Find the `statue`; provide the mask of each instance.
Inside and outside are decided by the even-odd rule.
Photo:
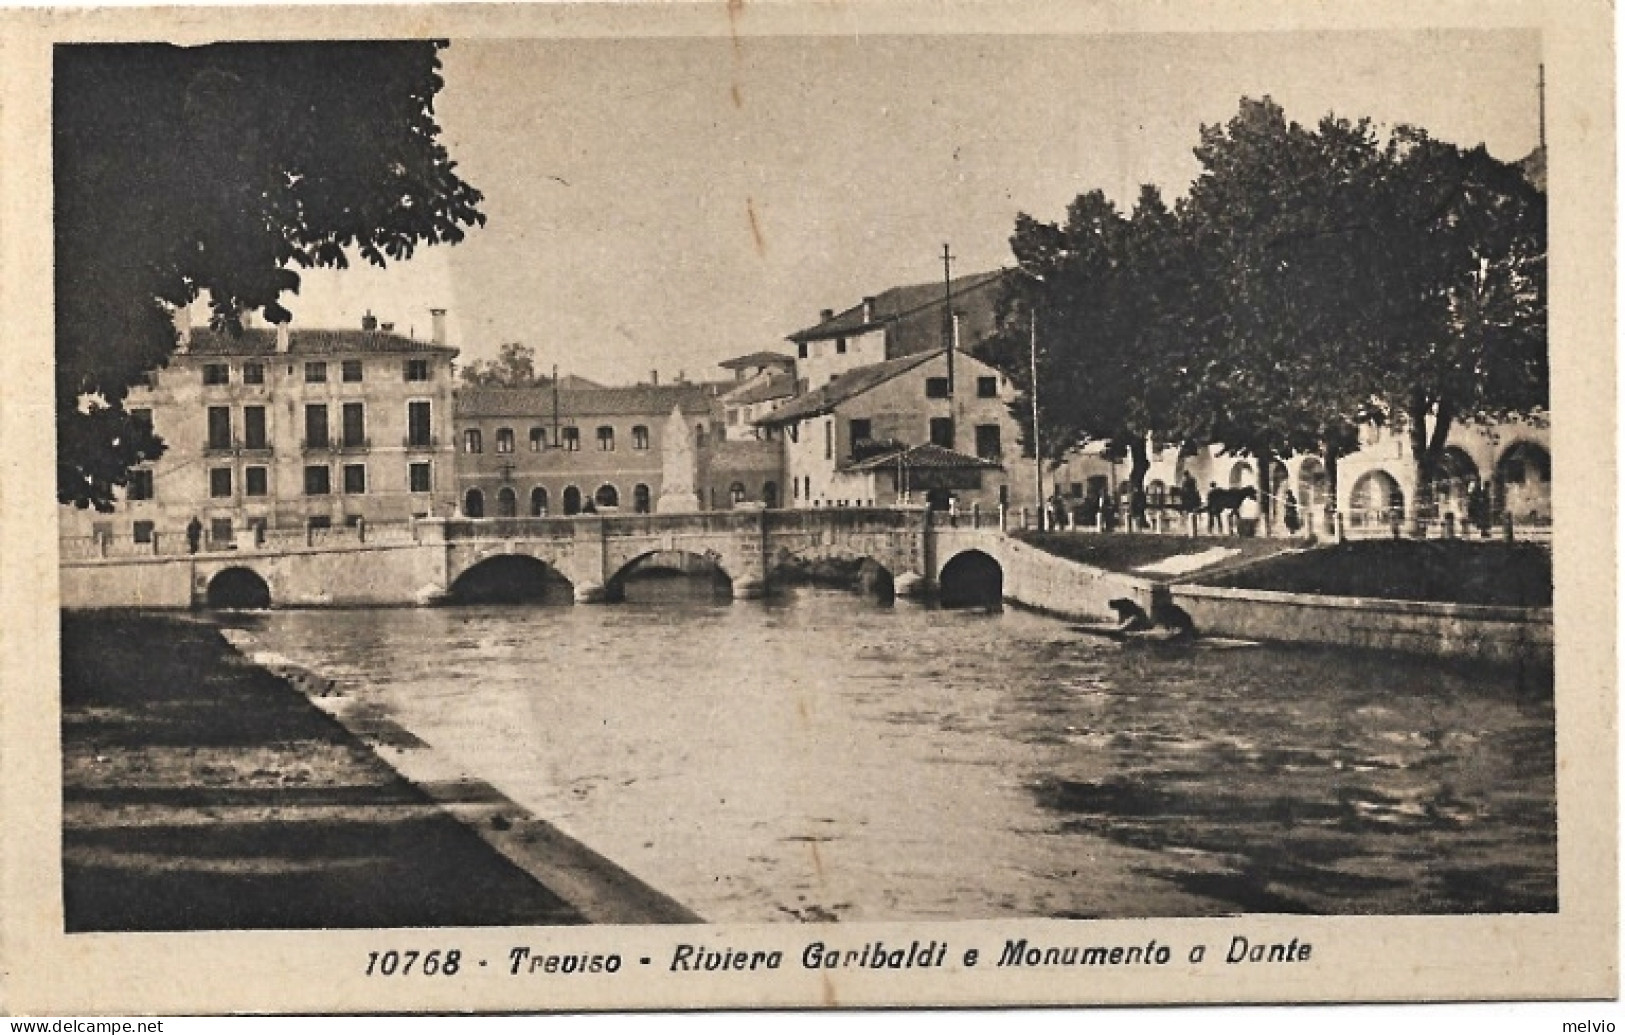
[[[693,513],[699,510],[696,483],[696,461],[693,441],[679,405],[675,405],[665,427],[662,446],[662,476],[661,493],[655,509],[657,513]]]

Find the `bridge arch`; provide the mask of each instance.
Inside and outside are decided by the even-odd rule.
[[[623,601],[628,582],[638,577],[653,572],[664,572],[674,577],[708,576],[719,591],[725,585],[731,590],[735,577],[721,556],[710,553],[703,554],[679,549],[645,550],[621,563],[605,582],[605,599]]]
[[[953,555],[943,564],[938,579],[938,601],[944,608],[975,607],[996,609],[1002,606],[1003,596],[1004,570],[999,561],[989,554],[979,549],[967,549]]]
[[[572,601],[573,585],[569,579],[547,562],[525,553],[497,553],[479,560],[458,575],[448,589],[447,597],[451,603],[468,604],[567,603]]]
[[[210,578],[205,593],[205,604],[209,609],[230,610],[266,609],[272,605],[270,585],[259,573],[248,567],[232,566],[218,571]]]
[[[826,546],[797,550],[782,550],[769,563],[768,577],[789,578],[852,590],[884,603],[890,603],[896,596],[896,577],[901,574],[885,561],[862,551],[836,546]]]

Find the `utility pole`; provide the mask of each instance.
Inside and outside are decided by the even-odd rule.
[[[948,243],[943,244],[944,284],[945,293],[944,300],[943,329],[944,345],[947,362],[947,391],[950,401],[954,396],[955,387],[954,376],[954,324],[952,307],[951,266],[952,258]]]
[[[1038,311],[1036,305],[1032,310],[1030,322],[1030,395],[1032,415],[1032,431],[1035,462],[1036,505],[1039,516],[1039,527],[1042,531],[1046,526],[1047,511],[1044,491],[1041,442],[1039,431],[1038,373],[1037,354],[1037,331]]]
[[[560,444],[560,411],[559,388],[559,375],[558,366],[555,362],[552,368],[553,440],[553,448],[558,448]]]
[[[1538,88],[1539,136],[1539,146],[1544,153],[1546,145],[1546,106],[1545,95],[1544,62],[1538,66]]]

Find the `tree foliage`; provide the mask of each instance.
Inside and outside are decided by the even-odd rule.
[[[1289,121],[1278,104],[1245,98],[1227,124],[1202,127],[1195,153],[1202,170],[1171,212],[1153,188],[1144,188],[1133,213],[1125,218],[1099,190],[1079,195],[1062,226],[1019,215],[1011,242],[1020,270],[989,356],[1029,381],[1015,351],[1036,318],[1040,343],[1040,402],[1048,449],[1102,440],[1134,455],[1131,477],[1140,484],[1146,438],[1210,445],[1258,457],[1265,491],[1273,459],[1317,451],[1334,473],[1337,456],[1353,448],[1358,424],[1387,420],[1409,428],[1422,486],[1454,423],[1538,411],[1547,403],[1544,194],[1518,168],[1403,126],[1381,141],[1369,123],[1328,115],[1312,127]],[[1031,404],[1025,391],[1014,412],[1026,423]]]
[[[289,319],[283,296],[298,292],[301,268],[345,268],[353,255],[377,266],[409,258],[420,245],[459,242],[468,228],[483,224],[480,192],[462,180],[440,139],[432,103],[442,85],[437,42],[225,44],[188,48],[163,45],[71,45],[55,50],[53,118],[57,328],[58,494],[61,501],[107,509],[132,464],[158,457],[163,445],[122,407],[131,384],[167,362],[176,344],[170,312],[207,294],[213,326],[237,334],[242,313],[259,310],[270,323]]]
[[[508,342],[500,347],[498,359],[492,360],[476,360],[460,368],[460,379],[465,385],[488,387],[530,387],[545,383],[547,379],[539,377],[536,371],[534,349],[517,342]]]

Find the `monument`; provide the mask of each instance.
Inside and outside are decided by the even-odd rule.
[[[665,427],[662,446],[662,481],[661,494],[656,505],[656,513],[693,513],[699,510],[696,480],[696,461],[693,441],[679,405],[675,405]]]

